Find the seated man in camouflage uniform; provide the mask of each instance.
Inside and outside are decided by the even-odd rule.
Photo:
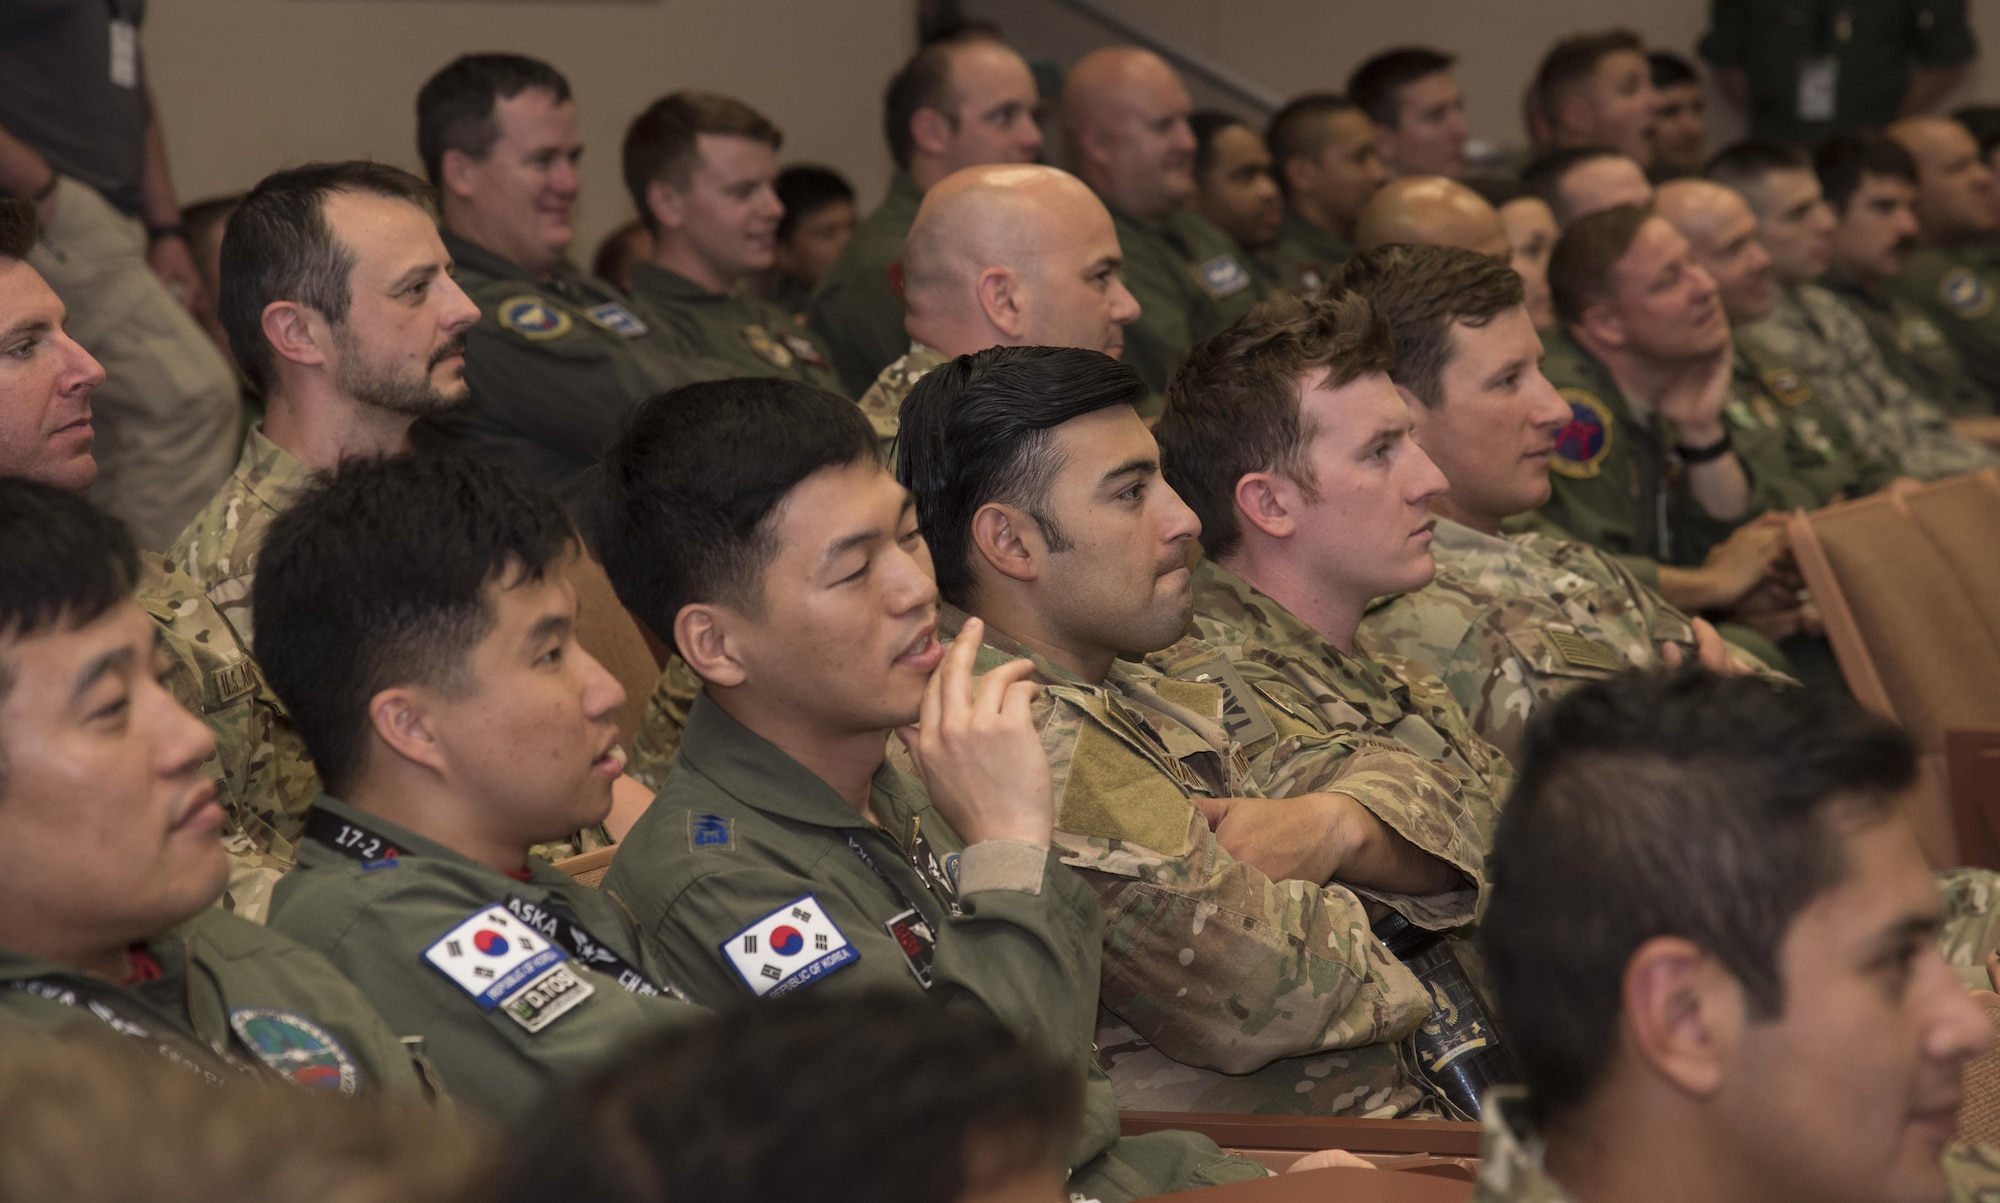
[[[1026,662],[992,671],[974,688],[976,637],[946,652],[938,641],[937,592],[908,494],[883,470],[872,428],[849,401],[790,381],[744,379],[690,386],[647,403],[611,450],[594,526],[601,559],[628,608],[671,637],[704,681],[666,787],[621,847],[604,887],[634,912],[649,947],[696,1000],[721,1008],[784,995],[886,988],[986,1010],[1069,1066],[1087,1085],[1082,1129],[1066,1153],[1074,1193],[1124,1200],[1263,1173],[1202,1139],[1175,1132],[1120,1140],[1116,1102],[1093,1056],[1103,925],[1088,889],[1052,854],[1050,773],[1032,724]],[[920,781],[885,762],[889,730],[901,729]]]
[[[272,1078],[349,1095],[421,1092],[425,1084],[397,1035],[333,966],[293,941],[214,908],[229,874],[218,833],[225,817],[201,765],[215,750],[211,734],[162,687],[169,668],[151,620],[130,598],[139,566],[129,532],[80,498],[45,483],[0,480],[0,645],[0,737],[7,769],[0,791],[0,837],[13,859],[0,887],[0,1037],[81,1039],[122,1043],[139,1056],[160,1056],[217,1084]],[[60,333],[33,349],[60,358]]]
[[[1698,634],[1689,621],[1596,548],[1539,535],[1500,538],[1500,521],[1546,500],[1548,452],[1569,411],[1536,367],[1541,352],[1515,272],[1490,257],[1454,248],[1403,245],[1362,253],[1336,279],[1337,299],[1305,309],[1266,309],[1192,353],[1177,376],[1158,429],[1166,477],[1201,517],[1209,562],[1198,567],[1197,621],[1211,641],[1242,643],[1234,628],[1302,658],[1325,655],[1411,662],[1386,679],[1401,690],[1443,683],[1477,734],[1514,756],[1527,717],[1539,703],[1588,680],[1659,663],[1663,644],[1676,658],[1694,651]],[[1344,449],[1375,437],[1414,474],[1395,503],[1365,507],[1348,495],[1371,484]],[[1421,450],[1393,428],[1407,416]],[[1389,327],[1380,334],[1368,324],[1371,310]],[[1291,610],[1286,597],[1319,599]],[[1427,457],[1441,476],[1414,466]]]
[[[1496,1093],[1487,1109],[1479,1203],[1684,1199],[1745,1203],[1776,1199],[1919,1203],[1987,1196],[1999,1180],[1994,1151],[1952,1147],[1964,1065],[1992,1042],[1990,1027],[1933,947],[1942,914],[1924,859],[1895,799],[1916,780],[1916,756],[1907,736],[1842,695],[1700,674],[1630,676],[1591,685],[1551,707],[1531,732],[1519,787],[1500,824],[1482,941],[1500,1015],[1522,1063],[1527,1090]]]
[[[1719,154],[1709,165],[1709,177],[1735,190],[1755,214],[1758,242],[1769,255],[1775,282],[1770,313],[1739,327],[1739,341],[1793,367],[1819,400],[1846,424],[1860,452],[1920,481],[2000,464],[2000,452],[1954,431],[1942,409],[1892,372],[1862,318],[1840,298],[1817,283],[1832,263],[1836,222],[1808,158],[1790,147],[1744,142]]]
[[[1107,911],[1103,1046],[1124,1107],[1393,1116],[1431,1108],[1432,1099],[1396,1044],[1428,1015],[1427,993],[1368,929],[1371,920],[1448,932],[1473,919],[1494,800],[1478,782],[1354,725],[1343,699],[1188,635],[1194,595],[1188,564],[1199,523],[1159,475],[1157,446],[1134,409],[1146,388],[1131,368],[1089,350],[998,347],[933,370],[904,404],[897,474],[914,488],[918,514],[953,626],[968,612],[985,620],[982,668],[1028,655],[1045,690],[1037,722],[1055,774],[1057,843]],[[1119,658],[1171,648],[1165,670]]]
[[[535,845],[602,822],[622,767],[612,715],[624,690],[575,640],[576,597],[562,570],[581,545],[559,501],[496,466],[455,457],[357,462],[304,494],[269,529],[256,613],[262,662],[299,723],[327,785],[307,816],[298,866],[275,888],[270,925],[328,957],[401,1032],[423,1036],[425,1054],[455,1098],[505,1122],[527,1114],[552,1080],[593,1066],[637,1034],[697,1016],[644,951],[630,916],[608,899],[533,855]]]
[[[726,362],[735,374],[783,377],[840,392],[840,382],[817,338],[793,322],[783,308],[751,293],[748,284],[775,261],[776,230],[785,210],[774,189],[782,134],[768,119],[734,98],[704,92],[682,91],[660,98],[631,122],[623,144],[623,171],[636,208],[653,238],[652,255],[630,269],[638,315],[688,355]]]
[[[270,884],[292,860],[291,829],[317,786],[311,764],[283,708],[229,625],[195,582],[153,553],[141,553],[137,593],[173,666],[166,684],[182,705],[205,720],[215,737],[216,749],[202,769],[216,785],[226,813],[223,839],[229,851],[230,881],[221,905],[244,917],[260,921]],[[0,330],[8,352],[32,367],[0,378],[0,477],[31,480],[81,494],[96,478],[89,404],[91,391],[105,379],[102,367],[63,331],[64,313],[60,300],[26,259],[37,238],[33,206],[12,198],[0,198]]]

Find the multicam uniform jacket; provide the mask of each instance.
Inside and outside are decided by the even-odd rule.
[[[918,381],[932,369],[949,361],[942,353],[919,342],[912,342],[908,352],[883,369],[874,382],[860,398],[858,404],[869,419],[885,449],[891,448],[898,434],[901,404]]]
[[[169,560],[193,579],[230,623],[244,649],[253,651],[252,594],[258,555],[271,522],[294,502],[311,481],[312,471],[253,427],[246,435],[239,462],[229,479],[183,532],[167,555]]]

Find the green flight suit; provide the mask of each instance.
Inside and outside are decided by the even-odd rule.
[[[731,717],[704,694],[696,699],[667,786],[626,837],[603,886],[633,908],[649,946],[696,1000],[719,1007],[802,989],[896,988],[928,991],[942,1003],[979,1005],[1077,1067],[1087,1083],[1083,1128],[1071,1153],[1071,1191],[1111,1201],[1261,1176],[1261,1168],[1223,1154],[1205,1139],[1177,1132],[1120,1140],[1116,1103],[1092,1053],[1103,926],[1094,897],[1051,851],[1008,840],[967,847],[935,811],[918,783],[885,763],[874,776],[869,805],[881,825],[870,824],[818,777]]]
[[[631,919],[614,901],[533,857],[527,881],[519,881],[413,833],[322,794],[310,813],[297,867],[276,887],[269,923],[324,955],[354,981],[399,1032],[422,1036],[427,1057],[454,1098],[507,1123],[525,1116],[552,1081],[594,1068],[630,1039],[704,1014],[674,994],[668,978],[644,951]]]
[[[1139,317],[1125,329],[1123,360],[1136,369],[1155,398],[1162,396],[1172,367],[1187,350],[1233,324],[1265,297],[1232,238],[1199,215],[1173,208],[1157,223],[1144,222],[1107,201],[1124,258],[1122,279],[1142,308]],[[1142,407],[1142,417],[1156,415],[1159,402]]]
[[[684,276],[649,263],[636,263],[632,269],[635,309],[646,326],[658,329],[691,357],[704,357],[727,363],[740,375],[788,378],[845,395],[822,347],[779,307],[754,296],[738,293],[714,294]]]
[[[1857,281],[1830,274],[1819,282],[1846,302],[1860,316],[1891,371],[1914,391],[1940,407],[1948,417],[1993,415],[2000,407],[1993,393],[1970,374],[1961,355],[1931,318],[1903,296]]]
[[[431,1089],[408,1048],[359,990],[317,953],[276,932],[212,908],[143,943],[159,976],[122,986],[0,948],[0,1035],[127,1038],[139,1047],[222,1083],[256,1067],[305,1087],[355,1095],[424,1093]]]
[[[882,204],[859,223],[841,253],[815,288],[808,310],[808,324],[827,349],[846,396],[859,397],[875,379],[878,372],[909,349],[909,337],[904,328],[905,304],[892,270],[901,262],[907,238],[924,195],[905,171],[897,171],[892,178]]]
[[[1732,397],[1724,409],[1725,420],[1752,437],[1760,437],[1782,445],[1782,468],[1775,454],[1763,461],[1753,483],[1753,505],[1757,510],[1802,508],[1815,509],[1837,500],[1871,494],[1897,475],[1897,467],[1860,449],[1847,423],[1817,396],[1803,375],[1756,340],[1737,339]]]
[[[455,263],[455,279],[480,309],[480,319],[468,334],[465,375],[471,396],[465,405],[420,420],[412,436],[424,450],[464,452],[505,464],[572,502],[582,474],[601,459],[633,405],[657,393],[692,381],[732,376],[727,365],[693,359],[637,317],[624,297],[610,285],[563,265],[544,283],[507,260],[446,230],[441,236]]]
[[[1265,258],[1280,290],[1302,296],[1318,296],[1353,252],[1351,247],[1323,228],[1309,221],[1288,206],[1278,240],[1266,253]]]
[[[1925,314],[1958,352],[1965,368],[1990,395],[2000,395],[2000,290],[2000,244],[1954,248],[1929,247],[1915,251],[1895,285],[1895,294]]]

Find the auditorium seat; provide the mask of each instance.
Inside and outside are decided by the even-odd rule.
[[[580,884],[592,888],[597,888],[609,869],[618,845],[613,845],[564,859],[555,863],[553,867],[564,872]]]
[[[1159,1196],[1183,1203],[1325,1203],[1330,1199],[1343,1203],[1463,1203],[1473,1195],[1474,1183],[1401,1170],[1328,1168]]]

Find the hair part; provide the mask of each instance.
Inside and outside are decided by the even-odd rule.
[[[556,499],[502,467],[463,457],[395,457],[344,461],[333,475],[318,479],[272,523],[260,553],[253,620],[255,650],[267,678],[290,712],[329,792],[340,795],[366,770],[372,699],[384,689],[415,684],[462,697],[469,655],[498,621],[492,590],[543,579],[580,545],[569,519]]]
[[[1308,302],[1286,297],[1263,302],[1230,328],[1191,349],[1169,377],[1164,412],[1156,426],[1164,477],[1201,520],[1204,551],[1213,559],[1226,558],[1241,544],[1242,526],[1235,503],[1236,486],[1247,473],[1275,471],[1294,481],[1309,500],[1317,498],[1318,483],[1304,454],[1315,432],[1301,410],[1304,387],[1337,389],[1365,375],[1390,373],[1396,357],[1388,325],[1363,294],[1331,289],[1325,298]]]
[[[1444,405],[1442,376],[1455,351],[1453,330],[1458,326],[1483,327],[1495,317],[1524,304],[1524,284],[1514,269],[1483,254],[1455,247],[1391,244],[1359,254],[1345,264],[1333,282],[1333,288],[1350,290],[1366,298],[1391,328],[1395,353],[1391,378],[1430,409]]]
[[[483,161],[499,138],[499,125],[493,113],[497,103],[533,89],[548,92],[557,104],[571,100],[571,88],[563,75],[544,61],[513,54],[470,54],[459,57],[431,77],[420,90],[417,101],[418,148],[427,178],[434,187],[442,188],[443,161],[446,151],[456,150],[476,161]]]
[[[1549,284],[1554,307],[1560,319],[1570,326],[1581,322],[1587,309],[1609,299],[1613,291],[1613,274],[1647,220],[1653,216],[1650,209],[1632,205],[1620,205],[1580,218],[1563,231],[1552,251],[1548,269]]]
[[[334,193],[371,195],[405,202],[435,217],[434,191],[422,180],[396,167],[363,160],[309,164],[268,175],[244,196],[228,220],[221,245],[218,314],[236,358],[251,383],[262,393],[271,393],[277,382],[276,358],[263,332],[263,313],[273,302],[290,301],[317,311],[336,330],[344,324],[351,300],[350,280],[358,250],[337,237],[326,217],[326,202]]]
[[[1346,95],[1367,114],[1375,124],[1392,129],[1399,128],[1402,89],[1427,76],[1450,70],[1456,61],[1455,56],[1429,47],[1399,47],[1375,55],[1356,68],[1347,81]]]
[[[1915,779],[1915,751],[1904,732],[1842,695],[1692,669],[1676,674],[1630,674],[1587,685],[1538,714],[1529,727],[1518,783],[1500,819],[1492,855],[1493,889],[1480,937],[1500,1019],[1524,1072],[1532,1107],[1544,1124],[1586,1103],[1614,1065],[1625,968],[1641,944],[1659,937],[1686,938],[1723,965],[1743,987],[1753,1019],[1770,1020],[1783,1014],[1787,997],[1777,954],[1799,912],[1845,877],[1845,832],[1895,813],[1895,797]]]
[[[1137,406],[1147,392],[1135,369],[1092,349],[1043,347],[996,347],[937,366],[917,383],[902,403],[896,454],[896,477],[913,493],[921,531],[931,551],[940,597],[965,609],[974,593],[972,522],[979,509],[990,502],[1013,506],[1034,520],[1051,551],[1066,551],[1073,545],[1047,504],[1048,494],[1065,461],[1055,445],[1054,429],[1073,419],[1117,406]]]

